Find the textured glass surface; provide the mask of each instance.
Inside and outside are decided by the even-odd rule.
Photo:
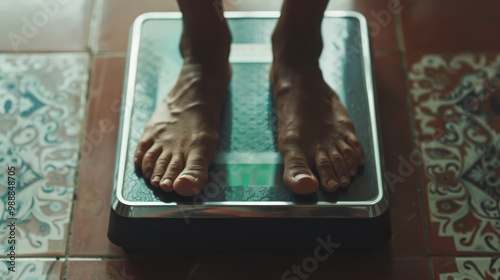
[[[280,157],[276,147],[276,115],[274,114],[268,79],[269,62],[249,63],[233,63],[233,74],[229,90],[229,97],[223,114],[218,153],[211,167],[210,180],[205,189],[203,201],[277,201],[320,200],[329,201],[364,201],[372,199],[378,194],[377,187],[375,163],[365,80],[359,23],[356,18],[325,18],[323,25],[324,48],[320,62],[326,82],[337,92],[347,108],[355,124],[366,153],[367,164],[348,188],[333,194],[321,192],[305,197],[300,197],[292,194],[282,183],[282,166]],[[126,163],[123,197],[131,201],[174,201],[182,199],[174,194],[166,194],[152,190],[136,175],[132,162],[133,154],[143,128],[158,101],[162,99],[174,84],[182,63],[178,48],[181,30],[181,19],[151,19],[144,22],[140,38],[132,38],[140,41],[134,99],[125,103],[132,108],[131,130],[129,139],[121,139],[129,142],[127,157],[122,158]],[[243,18],[237,19],[228,19],[232,31],[234,44],[256,44],[263,46],[270,45],[270,38],[276,19]]]

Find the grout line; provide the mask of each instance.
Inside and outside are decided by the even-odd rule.
[[[149,255],[148,254],[146,258],[137,258],[133,256],[115,256],[97,255],[85,256],[81,256],[75,255],[77,256],[72,256],[68,258],[68,260],[75,261],[87,261],[100,260],[98,261],[107,260],[129,260],[150,259],[156,259],[159,257],[154,255]]]
[[[102,13],[104,4],[103,0],[94,0],[89,27],[89,35],[87,44],[87,48],[90,53],[92,53],[96,50],[98,49],[98,42],[100,31],[100,24],[102,20]]]
[[[109,260],[132,260],[155,259],[162,259],[163,256],[166,259],[172,258],[177,256],[173,254],[159,255],[149,251],[144,251],[142,254],[140,253],[136,255],[88,255],[90,256],[82,255],[68,256],[68,260],[74,261]],[[392,256],[391,259],[402,260],[411,260],[428,259],[432,258],[436,259],[457,258],[492,259],[498,256],[497,252],[477,252],[474,254],[437,254],[430,256]],[[28,256],[30,257],[20,256],[15,259],[24,260],[56,261],[64,261],[64,256]],[[256,257],[269,255],[267,253],[254,254]],[[227,253],[221,255],[229,256],[234,255],[234,253]],[[1,260],[6,258],[0,258]],[[277,254],[280,255],[279,251]]]
[[[406,106],[408,110],[409,123],[411,135],[413,139],[417,139],[417,132],[413,108],[411,100],[411,96],[409,76],[409,69],[407,63],[407,55],[404,44],[404,37],[401,18],[401,13],[397,14],[395,23],[398,41],[398,44],[401,50],[401,66],[403,70],[403,76],[406,94]],[[422,224],[424,237],[426,248],[426,254],[429,258],[431,255],[430,234],[428,220],[428,212],[426,200],[426,196],[424,192],[426,188],[423,181],[424,174],[422,172],[422,168],[418,168],[417,179],[418,184],[417,189],[420,205],[420,214],[422,218]],[[414,150],[418,150],[418,141],[413,141],[412,145]],[[431,266],[430,270],[432,270]]]
[[[175,255],[161,255],[151,254],[151,252],[144,252],[144,254],[134,255],[123,255],[119,256],[105,255],[77,256],[69,256],[66,260],[64,256],[56,257],[43,256],[39,257],[31,256],[33,257],[16,257],[17,260],[50,261],[58,262],[56,261],[91,261],[114,260],[125,260],[129,261],[140,260],[148,260],[153,259],[157,260],[168,259],[175,257]],[[466,255],[454,254],[440,254],[429,256],[393,256],[389,259],[396,260],[404,260],[409,261],[427,259],[446,259],[450,258],[454,259],[458,258],[473,259],[492,259],[498,256],[495,252],[484,252],[480,253]],[[262,253],[253,256],[258,257],[267,256],[267,253]],[[234,255],[233,253],[222,254],[222,255],[229,256]],[[187,259],[190,259],[197,256],[193,256]],[[6,258],[0,258],[1,260]]]
[[[434,272],[433,261],[433,257],[431,256],[429,257],[428,258],[428,267],[429,279],[434,279]]]
[[[395,14],[395,33],[398,46],[398,48],[404,55],[405,51],[405,47],[403,38],[402,24],[401,15],[406,9],[403,8],[399,13]],[[393,2],[393,4],[399,3],[400,0],[392,0]]]
[[[61,274],[62,279],[65,280],[67,279],[67,275],[68,263],[69,263],[67,258],[64,260],[63,267]]]
[[[94,51],[93,56],[98,57],[124,57],[127,55],[127,51],[102,51],[98,52],[95,52]]]
[[[402,52],[399,50],[386,50],[380,51],[381,50],[377,51],[373,51],[374,57],[381,56],[398,55]]]
[[[17,51],[1,50],[0,48],[0,54],[4,55],[27,55],[42,54],[46,55],[57,54],[68,54],[83,53],[87,53],[87,49],[85,46],[85,48],[77,50],[66,50],[62,49],[48,50],[26,50],[15,52]]]
[[[38,256],[40,257],[34,256],[25,257],[23,256],[16,256],[16,260],[29,260],[38,261],[36,260],[43,261],[52,261],[56,262],[59,261],[63,261],[60,259],[64,256]],[[2,257],[1,256],[0,261],[7,260],[9,259],[6,257]]]

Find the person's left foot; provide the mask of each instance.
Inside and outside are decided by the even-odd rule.
[[[162,103],[158,104],[150,119],[145,127],[141,138],[137,145],[134,160],[136,168],[146,180],[150,181],[151,185],[167,192],[175,191],[178,195],[189,196],[198,194],[206,184],[208,177],[208,168],[211,160],[216,153],[221,112],[227,95],[227,88],[231,74],[231,69],[228,61],[229,49],[231,39],[227,26],[222,26],[216,34],[214,29],[210,36],[202,37],[206,34],[192,33],[184,29],[181,41],[180,48],[184,63],[179,75],[177,82],[167,95]]]
[[[278,145],[284,161],[284,181],[291,191],[298,194],[307,194],[315,192],[318,188],[318,180],[312,172],[311,167],[318,171],[322,188],[330,192],[349,185],[351,176],[355,175],[359,166],[363,165],[365,160],[362,146],[356,135],[354,126],[345,108],[334,91],[325,82],[318,64],[318,59],[322,49],[321,41],[311,44],[311,40],[301,40],[293,34],[282,33],[278,28],[273,37],[273,45],[274,59],[270,75],[278,118]],[[308,42],[303,45],[299,42]]]

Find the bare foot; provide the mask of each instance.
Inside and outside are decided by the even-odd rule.
[[[137,169],[142,171],[144,178],[150,181],[152,186],[160,188],[168,192],[174,191],[182,196],[189,196],[197,194],[204,186],[207,180],[208,167],[216,151],[221,110],[225,101],[230,74],[230,67],[228,61],[230,39],[228,31],[224,39],[218,38],[213,33],[210,42],[199,45],[199,37],[193,41],[188,33],[183,34],[181,49],[184,59],[184,65],[175,86],[167,95],[163,102],[159,104],[145,128],[136,150],[134,161]]]
[[[274,60],[271,70],[270,76],[279,122],[279,136],[278,140],[279,148],[284,160],[284,183],[296,194],[308,194],[316,191],[320,182],[324,190],[331,192],[339,188],[348,186],[350,182],[350,177],[355,175],[359,166],[364,165],[364,154],[363,149],[356,135],[354,126],[346,110],[336,94],[325,82],[318,64],[318,59],[322,48],[321,37],[316,35],[316,42],[310,38],[297,38],[296,34],[283,32],[278,27],[273,36],[273,44]],[[315,168],[321,178],[316,178],[310,168]]]

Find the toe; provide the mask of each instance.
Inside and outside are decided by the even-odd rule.
[[[168,192],[173,191],[173,183],[178,176],[182,170],[184,166],[183,155],[178,153],[173,155],[169,163],[165,173],[163,177],[160,182],[160,183],[159,187]]]
[[[151,185],[155,187],[160,187],[160,183],[161,179],[165,173],[169,162],[171,158],[171,154],[167,151],[163,151],[158,158],[156,162],[152,173],[151,180]]]
[[[290,145],[285,148],[283,152],[282,152],[284,160],[284,180],[285,184],[289,187],[291,191],[297,194],[308,194],[313,193],[317,190],[318,186],[318,182],[311,170],[307,162],[305,155],[299,147],[295,145]]]
[[[356,156],[353,150],[346,142],[342,141],[341,141],[337,143],[337,147],[341,154],[343,158],[348,171],[350,175],[350,176],[354,176],[356,174],[358,165],[358,161]]]
[[[333,169],[335,173],[337,178],[339,178],[340,187],[347,187],[350,181],[350,177],[346,166],[343,158],[339,151],[335,148],[330,151],[330,159],[333,165]]]
[[[153,145],[144,155],[142,162],[142,173],[144,177],[146,180],[150,180],[152,175],[153,169],[158,158],[162,151],[161,147],[159,146],[155,146]]]
[[[328,155],[326,151],[322,150],[318,150],[316,153],[315,160],[316,164],[316,168],[319,174],[321,180],[321,184],[324,190],[331,192],[336,190],[339,185],[338,180],[334,174],[332,164]]]
[[[179,194],[185,196],[190,196],[198,194],[203,188],[207,180],[208,172],[209,161],[202,150],[197,149],[190,152],[186,161],[185,167],[175,181],[173,186],[175,191]]]
[[[365,156],[363,148],[359,140],[355,134],[349,134],[346,138],[346,140],[347,144],[351,147],[356,155],[356,157],[358,160],[358,166],[362,166],[365,162]]]
[[[134,164],[137,170],[141,170],[142,166],[142,160],[146,152],[150,149],[154,142],[153,140],[148,138],[149,139],[143,139],[138,142],[134,156]]]

